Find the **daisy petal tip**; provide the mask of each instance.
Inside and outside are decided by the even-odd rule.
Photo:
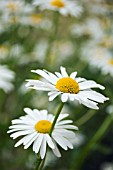
[[[59,157],[60,159],[61,156],[61,154],[56,157]]]
[[[36,70],[31,70],[31,72],[36,72]]]
[[[50,102],[54,100],[49,97],[49,100]]]
[[[109,100],[109,98],[106,98],[106,100]]]

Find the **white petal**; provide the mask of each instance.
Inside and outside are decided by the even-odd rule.
[[[55,76],[57,75],[53,75],[55,74],[49,72],[46,70],[44,71],[48,73],[48,76],[49,74],[53,82],[53,84],[57,84],[56,83],[58,80],[59,79]]]
[[[67,93],[63,93],[61,96],[61,98],[62,102],[66,102],[68,99],[68,94]]]
[[[53,135],[55,134],[53,132],[52,135],[53,138],[56,142],[57,143],[65,150],[67,150],[67,147],[63,140],[62,140],[60,136]]]
[[[62,78],[62,77],[61,73],[57,72],[54,73],[59,77],[57,78]]]
[[[28,81],[25,86],[28,88],[30,88],[38,90],[49,91],[51,88],[52,87],[48,85],[50,84],[43,82],[42,82],[38,80],[26,80]]]
[[[41,110],[40,112],[41,120],[46,120],[47,118],[47,112],[48,114],[47,110]]]
[[[58,149],[56,144],[55,143],[54,141],[55,149],[53,149],[53,153],[58,157],[62,157],[61,156],[59,149]]]
[[[41,120],[41,116],[40,111],[39,111],[36,109],[34,109],[33,112],[34,112],[36,117],[37,117],[37,121],[40,120]]]
[[[58,128],[54,129],[54,132],[53,133],[57,134],[55,135],[61,134],[61,135],[70,139],[71,138],[75,138],[75,133],[72,131],[65,129],[60,130],[62,129],[56,129]]]
[[[28,124],[33,125],[35,121],[29,118],[29,121],[27,118],[25,122],[25,119],[24,121],[19,119],[16,119],[12,120],[12,124],[23,124],[30,125]]]
[[[33,115],[35,119],[35,123],[39,121],[40,121],[40,116],[41,118],[40,113],[40,111],[36,109],[33,109]]]
[[[46,137],[47,136],[43,135],[43,138],[40,150],[40,153],[41,159],[44,159],[46,152]]]
[[[33,147],[33,151],[35,151],[35,153],[38,153],[41,145],[42,143],[43,138],[43,134],[39,134],[38,138],[34,141]]]
[[[87,96],[87,98],[100,103],[105,103],[103,102],[109,99],[107,98],[101,94],[97,92],[93,91],[88,90],[90,91],[86,90],[83,90],[85,91],[80,91],[79,94],[85,96],[83,97]]]
[[[88,89],[93,88],[99,88],[103,90],[105,89],[105,87],[101,85],[96,83],[95,81],[87,80],[86,81],[79,83],[79,86],[80,90]]]
[[[31,138],[33,139],[29,139],[29,142],[25,141],[27,142],[24,142],[24,146],[25,145],[24,148],[25,149],[27,149],[35,140],[38,136],[40,134],[36,134]],[[25,144],[25,143],[26,143],[27,144]]]
[[[18,147],[20,145],[24,142],[24,138],[27,136],[24,137],[17,142],[14,147]]]
[[[68,95],[70,100],[73,101],[75,100],[75,94],[70,94]]]
[[[90,108],[98,110],[99,109],[96,102],[94,102],[90,100],[89,100],[83,96],[81,95],[78,94],[80,93],[77,94],[80,100],[80,104],[81,103],[86,106]]]
[[[36,132],[35,132],[31,134],[30,134],[26,136],[25,137],[23,145],[24,144],[25,145],[31,141],[35,136],[40,135]]]
[[[73,129],[78,130],[78,127],[73,125],[59,125],[61,126],[56,126],[57,129],[61,129],[64,128],[67,129],[65,128],[69,129]]]
[[[77,81],[75,82],[79,82],[77,83],[82,82],[86,80],[85,78],[78,77],[74,79]]]
[[[77,72],[73,72],[70,74],[70,78],[75,79],[75,78],[77,74]]]
[[[55,148],[55,146],[53,142],[51,137],[47,134],[45,134],[47,143],[48,143],[48,146],[53,149]]]
[[[48,75],[45,71],[39,69],[37,70],[32,70],[32,72],[34,72],[38,74],[43,77],[51,83],[54,84],[54,79],[50,78],[52,77]]]
[[[60,93],[61,95],[61,92],[55,92],[49,96],[49,101],[53,101]]]
[[[10,138],[11,136],[14,140],[15,139],[20,136],[26,135],[34,132],[36,130],[32,129],[34,130],[27,130],[16,132],[10,135]]]
[[[74,122],[71,120],[62,120],[64,121],[57,122],[57,126],[60,125],[68,124]]]
[[[63,119],[69,116],[69,114],[60,114],[57,120],[57,122],[58,122]]]
[[[33,125],[24,125],[20,124],[22,125],[15,125],[9,126],[9,129],[16,129],[25,130],[30,129],[28,130],[33,129]]]
[[[48,114],[47,119],[47,120],[52,121],[52,119],[55,117],[51,114]]]
[[[24,108],[24,111],[34,120],[36,120],[33,113],[33,112],[34,111],[29,108]]]
[[[28,82],[26,85],[26,87],[34,89],[39,90],[45,91],[56,90],[55,86],[47,82],[43,82],[38,80],[27,80]]]
[[[61,73],[63,77],[68,77],[68,75],[65,68],[61,66],[60,69],[61,69]]]
[[[65,145],[71,149],[73,149],[73,146],[70,141],[62,136],[59,137],[64,141]]]

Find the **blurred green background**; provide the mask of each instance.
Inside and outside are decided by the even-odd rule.
[[[46,69],[52,72],[59,71],[60,66],[64,66],[69,73],[76,71],[78,72],[78,76],[93,80],[105,86],[107,88],[102,93],[110,98],[110,100],[104,103],[99,105],[99,110],[97,111],[89,109],[82,105],[79,105],[75,102],[70,102],[66,103],[63,112],[66,112],[70,114],[70,118],[74,120],[74,124],[79,127],[79,131],[77,132],[73,150],[64,151],[60,148],[62,156],[59,160],[49,151],[47,155],[46,163],[44,169],[47,170],[52,170],[56,169],[61,170],[113,170],[113,128],[112,124],[113,114],[113,63],[105,62],[105,58],[111,61],[113,58],[113,0],[82,0],[79,2],[82,7],[82,14],[77,18],[70,16],[65,17],[54,11],[47,10],[41,11],[37,7],[33,6],[32,1],[25,1],[20,13],[18,8],[12,12],[2,6],[2,0],[0,6],[0,83],[2,84],[4,72],[1,66],[8,66],[6,67],[14,72],[11,81],[13,88],[6,90],[5,86],[0,85],[0,164],[0,169],[5,170],[30,170],[34,169],[35,162],[38,156],[32,151],[32,147],[26,150],[21,146],[14,148],[15,141],[8,136],[7,131],[12,119],[18,118],[19,116],[24,115],[23,108],[26,107],[42,109],[48,109],[50,113],[54,113],[58,106],[59,100],[57,99],[52,102],[48,102],[47,93],[40,92],[33,90],[29,90],[25,88],[25,79],[39,79],[39,77],[31,72],[32,69]],[[4,77],[4,81],[8,87],[9,86],[7,81],[11,80]],[[4,1],[8,4],[8,0]],[[7,75],[11,73],[7,71]]]

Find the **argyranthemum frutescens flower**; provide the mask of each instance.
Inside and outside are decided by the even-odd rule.
[[[65,0],[45,0],[47,1],[43,0],[34,0],[33,4],[37,6],[39,6],[40,9],[43,10],[47,9],[56,11],[60,11],[58,12],[65,16],[70,15],[76,17],[82,12],[82,10],[81,6],[78,5],[75,1]]]
[[[15,76],[15,73],[11,70],[5,65],[0,65],[0,74],[1,72],[0,79],[0,89],[3,89],[6,93],[12,90],[14,87],[12,83],[13,80]]]
[[[76,100],[80,102],[79,103],[84,105],[90,108],[97,109],[98,109],[97,103],[105,103],[103,102],[109,99],[105,97],[105,96],[91,89],[92,88],[99,88],[103,90],[105,89],[102,85],[98,84],[94,81],[90,80],[87,80],[83,78],[77,77],[79,78],[76,78],[77,72],[72,72],[69,77],[68,75],[65,68],[63,67],[61,67],[61,73],[57,72],[56,71],[54,75],[53,73],[46,71],[48,70],[39,70],[41,69],[35,70],[33,70],[31,71],[38,74],[47,80],[47,82],[43,82],[38,80],[28,80],[28,82],[26,85],[26,87],[32,88],[38,90],[47,91],[51,91],[48,93],[49,97],[49,101],[51,101],[59,95],[61,95],[61,98],[62,102],[66,102],[69,98],[72,101]]]
[[[18,119],[12,120],[12,126],[9,127],[10,130],[6,133],[13,133],[9,136],[13,138],[13,139],[17,139],[16,138],[24,135],[24,137],[18,141],[15,145],[15,147],[16,147],[22,144],[24,145],[24,149],[27,149],[33,142],[33,151],[36,153],[38,153],[40,149],[40,155],[42,159],[45,157],[46,151],[46,147],[47,145],[53,150],[54,154],[58,157],[62,156],[61,155],[58,148],[56,144],[58,144],[65,150],[69,149],[68,148],[72,149],[73,147],[71,140],[75,138],[75,133],[69,129],[76,130],[78,130],[78,128],[70,123],[72,123],[72,120],[62,120],[68,116],[68,114],[60,114],[58,119],[52,132],[51,137],[49,134],[52,124],[54,117],[52,114],[48,114],[47,110],[40,110],[40,111],[36,109],[32,110],[29,108],[25,108],[24,111],[28,114],[24,116],[23,116]]]

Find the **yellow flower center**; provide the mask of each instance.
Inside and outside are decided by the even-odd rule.
[[[39,23],[42,19],[41,15],[37,14],[33,14],[30,16],[31,22],[33,22],[35,24]]]
[[[61,8],[65,6],[64,2],[61,0],[52,0],[51,3],[51,5],[56,7]]]
[[[111,65],[113,65],[113,59],[111,59],[107,62]]]
[[[40,133],[49,133],[51,128],[52,124],[50,121],[46,120],[42,120],[38,121],[35,125],[35,130]]]
[[[79,92],[79,86],[77,82],[71,78],[69,77],[64,77],[66,78],[62,78],[58,80],[56,84],[56,88],[60,91],[66,93],[70,93],[75,94]]]
[[[7,3],[7,8],[11,10],[12,11],[16,11],[18,7],[17,6],[15,3],[11,2],[8,4]]]
[[[8,52],[8,50],[6,46],[2,45],[0,45],[0,53],[4,53]]]

